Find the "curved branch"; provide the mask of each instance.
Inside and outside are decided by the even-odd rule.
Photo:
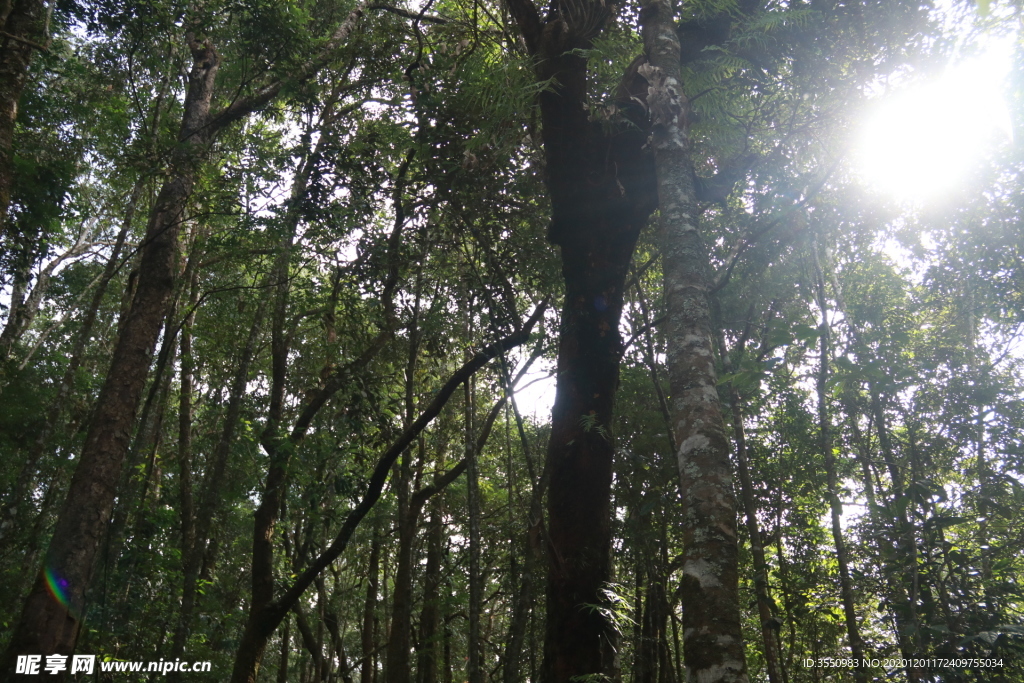
[[[548,304],[547,298],[536,309],[522,329],[481,349],[475,356],[451,375],[416,421],[412,423],[378,460],[361,501],[349,514],[331,545],[313,561],[310,565],[281,596],[267,607],[263,623],[267,633],[272,633],[287,612],[320,573],[325,568],[341,555],[359,524],[380,498],[392,466],[399,456],[419,435],[440,412],[457,388],[496,356],[526,342],[532,329],[541,318]]]

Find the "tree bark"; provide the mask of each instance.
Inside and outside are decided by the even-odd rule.
[[[249,369],[256,352],[256,346],[261,334],[265,307],[261,304],[257,310],[230,389],[221,433],[212,455],[211,464],[205,477],[194,516],[194,528],[191,538],[185,538],[182,551],[183,584],[181,605],[172,643],[171,658],[183,657],[196,606],[198,582],[200,574],[209,546],[214,523],[218,516],[221,499],[219,494],[226,474],[228,460],[241,414],[241,408],[249,378]]]
[[[440,502],[434,502],[432,506],[428,525],[426,561],[423,590],[424,594],[423,607],[420,614],[420,625],[417,650],[417,683],[438,683],[438,661],[439,639],[438,635],[440,623],[439,597],[442,584],[441,569],[441,557],[444,526]],[[365,680],[361,683],[370,683]]]
[[[361,636],[362,656],[360,683],[376,683],[376,659],[374,655],[377,630],[377,622],[376,609],[378,599],[379,583],[379,565],[381,546],[380,531],[375,526],[371,531],[371,545],[367,575],[366,597],[364,603]]]
[[[289,656],[291,648],[290,635],[290,620],[286,618],[281,639],[281,648],[276,683],[288,683]]]
[[[683,576],[679,592],[683,605],[683,643],[686,680],[703,683],[744,683],[748,681],[742,637],[738,587],[738,557],[735,500],[729,458],[729,449],[716,384],[710,312],[707,249],[700,229],[687,117],[687,104],[680,79],[680,49],[671,2],[655,0],[645,3],[641,13],[645,47],[650,64],[640,68],[649,85],[647,103],[653,122],[652,146],[655,154],[660,214],[660,232],[667,311],[667,359],[677,455],[684,508],[683,535]]]
[[[398,544],[392,598],[391,623],[385,662],[385,683],[409,683],[411,674],[410,667],[410,647],[412,612],[412,576],[414,548],[420,510],[411,506],[409,491],[411,475],[410,459],[412,448],[405,451],[396,467],[396,477],[392,488],[396,497]],[[409,346],[405,374],[405,411],[404,428],[408,428],[415,418],[415,378],[419,347],[420,332],[418,326],[421,297],[421,277],[417,274],[413,309],[408,332]],[[417,445],[419,463],[418,467],[422,469],[424,444],[421,437]]]
[[[198,300],[198,259],[190,259],[191,273],[188,273],[190,296],[190,310],[183,324],[181,332],[178,441],[179,516],[181,528],[181,555],[185,569],[185,588],[187,592],[189,558],[193,555],[196,537],[196,518],[194,504],[192,473],[192,402],[194,363],[192,351],[192,334],[195,318],[194,306]],[[182,618],[186,608],[184,594],[178,622],[172,641],[172,658],[184,651],[188,635],[188,627]],[[181,680],[180,672],[172,672],[169,679],[174,683]]]
[[[20,511],[28,497],[28,493],[37,473],[37,465],[53,433],[63,421],[64,409],[74,387],[76,377],[90,339],[103,298],[119,264],[121,252],[133,221],[137,203],[141,196],[143,185],[140,178],[136,183],[127,205],[123,222],[117,235],[111,255],[105,265],[73,346],[68,356],[69,361],[56,394],[50,405],[44,426],[32,443],[13,490],[5,502],[0,518],[0,544],[4,543],[8,526],[17,527],[21,517]]]
[[[482,581],[480,563],[480,516],[479,483],[477,451],[474,442],[474,395],[472,378],[464,386],[465,458],[467,465],[467,511],[469,531],[469,583],[467,655],[467,675],[468,683],[483,683],[483,675],[480,644],[481,632],[480,623],[482,596]]]
[[[613,629],[598,606],[608,604],[604,592],[611,575],[611,494],[613,445],[610,431],[622,344],[619,328],[626,277],[636,241],[655,205],[652,159],[643,149],[647,138],[636,124],[618,118],[603,122],[588,117],[587,66],[585,52],[613,14],[611,3],[555,3],[543,19],[532,0],[510,0],[509,8],[536,63],[538,79],[551,84],[539,94],[547,183],[552,209],[548,240],[560,247],[565,293],[558,346],[556,391],[547,456],[549,470],[547,616],[542,679],[546,683],[566,683],[580,676],[613,674],[615,663],[611,646]],[[619,112],[637,114],[626,94],[619,101]]]

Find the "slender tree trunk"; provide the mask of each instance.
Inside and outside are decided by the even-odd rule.
[[[683,602],[684,654],[687,681],[706,683],[747,683],[739,604],[736,508],[729,458],[729,448],[716,385],[708,287],[708,254],[700,231],[687,119],[687,105],[680,80],[679,45],[671,2],[654,0],[643,6],[642,15],[644,40],[650,64],[640,68],[650,85],[647,102],[654,123],[653,138],[661,223],[661,239],[667,312],[668,366],[684,512],[683,530],[684,556],[680,596]]]
[[[915,527],[908,513],[909,506],[893,505],[894,511],[889,522],[894,531],[893,546],[896,550],[896,567],[884,572],[888,584],[893,605],[893,615],[897,625],[897,638],[904,657],[911,661],[921,655],[919,617],[917,613],[918,592],[917,567],[917,547]],[[869,383],[871,405],[883,459],[890,474],[893,500],[898,500],[905,496],[905,480],[896,460],[891,437],[881,396],[873,384]],[[919,668],[907,667],[908,683],[918,683],[923,673]]]
[[[538,478],[534,478],[531,465],[531,479],[533,483],[528,513],[527,528],[523,544],[524,554],[520,583],[509,626],[509,635],[505,652],[503,683],[518,683],[521,679],[522,651],[528,635],[527,631],[533,611],[535,575],[538,563],[544,559],[544,549],[541,541],[543,520],[543,498],[547,483],[547,477],[544,473]],[[520,416],[513,399],[513,406],[527,462],[531,461],[530,450]]]
[[[882,572],[888,584],[899,647],[905,659],[913,661],[920,653],[920,630],[917,612],[917,546],[914,526],[905,506],[897,506],[889,520],[885,520],[896,533],[891,543],[897,550],[897,566]],[[883,460],[890,475],[891,498],[897,500],[904,496],[905,484],[903,473],[896,461],[881,395],[874,380],[868,380],[871,419],[874,423]],[[855,417],[850,421],[856,442],[863,444],[858,450],[864,482],[865,495],[872,515],[877,514],[876,499],[868,452],[868,446],[862,437]],[[831,268],[827,276],[831,284],[838,311],[843,314],[854,341],[859,348],[858,354],[871,352],[863,342],[861,329],[848,314],[840,284]],[[909,683],[917,683],[921,677],[921,669],[909,666],[906,670]],[[816,275],[824,286],[825,276],[816,249],[814,253]],[[899,566],[905,557],[907,566]],[[883,538],[882,543],[890,542]]]
[[[221,505],[220,495],[227,470],[227,464],[240,418],[242,405],[249,379],[249,370],[262,330],[264,306],[260,305],[257,309],[248,337],[239,359],[239,364],[231,385],[220,437],[213,451],[211,462],[204,480],[198,506],[194,518],[194,532],[190,543],[183,547],[183,586],[181,607],[172,642],[171,658],[179,658],[185,654],[185,647],[195,611],[199,576],[210,546],[211,533]]]
[[[316,683],[328,680],[330,663],[323,657],[322,634],[314,634],[299,603],[292,608],[296,616],[296,622],[304,646],[311,655],[314,673],[312,679]]]
[[[480,562],[480,508],[477,452],[474,447],[474,395],[472,378],[464,386],[465,457],[467,464],[467,492],[469,536],[469,584],[467,656],[467,678],[469,683],[483,683],[484,673],[482,669],[480,644],[481,632],[480,623],[482,596],[482,582]]]
[[[393,486],[397,505],[398,543],[392,600],[391,625],[387,647],[385,675],[386,683],[407,683],[411,680],[410,661],[410,648],[412,613],[412,576],[414,548],[420,510],[411,508],[409,491],[411,476],[410,460],[412,448],[405,451],[395,467],[397,475]],[[418,322],[420,306],[420,292],[421,278],[418,274],[416,281],[416,292],[409,332],[409,345],[405,376],[405,409],[404,428],[408,428],[415,418],[415,378],[419,347],[419,335]],[[417,443],[420,467],[424,459],[422,439]]]
[[[438,683],[438,634],[440,622],[439,597],[442,584],[441,569],[441,557],[444,528],[440,502],[436,501],[432,506],[427,534],[427,547],[423,591],[423,606],[420,616],[420,625],[417,650],[417,683]]]
[[[290,626],[291,620],[286,617],[281,638],[281,648],[276,683],[288,683],[289,656],[291,649]]]
[[[364,603],[361,635],[362,659],[360,678],[361,683],[375,683],[376,677],[376,658],[374,654],[377,632],[377,616],[376,611],[379,589],[379,581],[381,542],[379,531],[375,525],[371,532],[371,546],[368,567],[366,576],[367,582],[366,595]]]
[[[737,467],[741,485],[741,493],[754,568],[754,578],[755,596],[760,623],[766,668],[770,683],[783,683],[777,635],[782,622],[771,612],[774,603],[770,595],[768,581],[768,566],[757,516],[757,507],[748,463],[743,416],[740,400],[731,382],[726,385],[731,411],[733,434],[736,445]],[[733,369],[724,335],[719,329],[719,347],[724,373],[732,375]]]
[[[849,557],[841,527],[842,505],[839,495],[838,475],[832,443],[827,391],[828,387],[830,348],[830,330],[824,280],[816,246],[812,241],[812,253],[816,278],[816,296],[821,315],[819,330],[819,352],[820,356],[817,386],[819,429],[819,446],[825,463],[831,516],[831,528],[836,550],[839,572],[841,596],[852,658],[859,661],[864,660],[864,649],[857,622],[854,593],[849,566]],[[853,679],[859,683],[867,683],[867,670],[861,666],[853,669]]]
[[[385,675],[386,683],[410,683],[410,645],[412,614],[412,577],[414,548],[419,510],[414,513],[409,508],[408,494],[406,493],[400,509],[398,524],[398,544],[392,596],[391,625],[387,649]],[[403,485],[407,485],[406,477],[399,477]]]
[[[192,347],[192,330],[196,314],[192,310],[185,319],[181,333],[178,441],[179,514],[181,529],[181,554],[184,559],[192,554],[195,541],[195,517],[192,474],[192,403],[194,363]],[[198,299],[198,273],[195,267],[189,275],[190,283],[190,309]],[[181,680],[175,671],[171,680]],[[181,632],[182,641],[187,639],[187,632]],[[176,629],[175,635],[177,640],[179,629]]]

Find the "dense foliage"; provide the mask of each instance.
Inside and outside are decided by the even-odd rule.
[[[319,0],[118,3],[49,2],[48,43],[37,46],[17,108],[9,200],[0,241],[0,643],[10,639],[65,502],[141,273],[140,259],[165,180],[186,167],[195,180],[176,226],[173,284],[84,604],[77,651],[114,660],[210,660],[213,671],[178,680],[228,680],[251,624],[280,604],[258,680],[429,683],[538,680],[544,648],[544,566],[553,561],[545,525],[547,415],[522,402],[529,383],[550,384],[563,282],[551,236],[537,96],[550,92],[504,3],[456,0],[391,5]],[[703,0],[683,5],[679,31],[704,234],[710,250],[711,300],[719,390],[731,439],[739,513],[741,605],[750,678],[777,683],[855,680],[854,668],[821,668],[825,658],[868,657],[856,680],[1024,682],[1024,162],[1019,143],[1006,142],[937,206],[891,204],[858,179],[848,151],[868,104],[884,82],[928,77],[955,55],[1021,20],[1017,7],[933,6],[879,1],[758,3]],[[660,251],[652,228],[641,234],[625,291],[621,377],[613,424],[582,424],[614,443],[612,580],[598,609],[614,626],[615,678],[632,683],[682,682],[681,501],[665,361],[672,339],[665,332]],[[586,50],[590,119],[611,127],[624,121],[620,84],[636,76],[641,8],[627,4]],[[209,135],[183,137],[192,65],[203,48],[219,57]],[[1009,80],[1014,117],[1024,101],[1024,63],[1018,48]],[[983,670],[968,659],[997,659],[1002,667]],[[337,46],[330,41],[344,21],[353,28]]]

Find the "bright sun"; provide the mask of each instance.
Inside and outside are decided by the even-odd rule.
[[[882,98],[870,113],[862,130],[858,152],[858,165],[864,178],[874,187],[903,201],[926,202],[954,189],[994,145],[1010,136],[1010,115],[1002,92],[1012,56],[1012,41],[992,41],[984,54],[951,67],[939,79]]]

